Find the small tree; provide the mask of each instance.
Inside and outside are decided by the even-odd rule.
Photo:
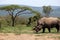
[[[29,22],[27,24],[28,26],[32,23],[39,19],[41,16],[41,14],[39,12],[35,11],[36,14],[34,16],[29,18]]]
[[[49,15],[52,10],[51,6],[43,6],[43,12],[44,12],[46,17],[49,17]]]
[[[16,5],[10,5],[8,6],[0,7],[0,10],[4,10],[8,12],[11,17],[12,22],[12,26],[14,26],[16,17],[22,14],[26,14],[21,12],[23,12],[28,10],[32,12],[34,12],[31,8],[27,7],[20,6]]]

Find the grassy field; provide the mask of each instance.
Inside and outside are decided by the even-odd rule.
[[[25,25],[18,25],[14,27],[10,26],[3,26],[0,28],[0,32],[3,33],[26,33],[27,31],[31,31],[32,29],[32,27],[28,27]]]
[[[35,33],[32,29],[34,28],[32,26],[28,26],[28,27],[25,25],[16,25],[15,27],[9,26],[2,26],[0,29],[0,33],[17,33],[15,34],[26,33],[31,34]],[[54,28],[52,28],[51,31],[51,33],[57,33],[57,30]],[[47,29],[44,31],[47,33],[49,33]],[[42,30],[38,33],[38,34],[42,33]]]
[[[60,40],[60,33],[57,33],[56,29],[55,28],[51,29],[51,33],[49,33],[47,29],[46,29],[45,33],[42,33],[42,29],[37,35],[32,29],[34,27],[30,26],[28,27],[25,25],[16,25],[15,27],[9,26],[2,26],[0,29],[0,40]]]

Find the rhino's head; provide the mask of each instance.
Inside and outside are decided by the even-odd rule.
[[[37,26],[36,26],[32,29],[35,30],[37,32],[38,32],[43,28],[39,25]]]

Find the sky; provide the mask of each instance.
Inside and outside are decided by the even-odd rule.
[[[0,5],[2,5],[9,4],[7,5],[12,4],[25,5],[38,7],[43,6],[60,6],[60,0],[0,0]]]

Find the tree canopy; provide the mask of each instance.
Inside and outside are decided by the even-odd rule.
[[[19,6],[19,5],[8,5],[8,6],[3,6],[3,7],[0,7],[0,10],[4,10],[7,11],[11,17],[11,20],[12,20],[12,26],[14,26],[15,20],[17,16],[21,15],[21,14],[29,14],[29,13],[21,13],[25,11],[30,11],[30,13],[34,13],[35,14],[39,13],[40,14],[39,12],[36,12],[36,11],[32,10],[32,8],[26,6]],[[17,12],[15,12],[16,10]],[[15,13],[14,12],[15,12]]]

